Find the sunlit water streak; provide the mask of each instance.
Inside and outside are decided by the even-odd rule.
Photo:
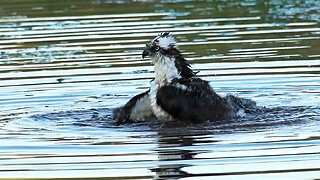
[[[53,12],[45,17],[33,12],[32,17],[27,17],[22,13],[29,13],[30,9],[37,10],[46,9],[45,3],[36,1],[34,7],[21,11],[21,16],[0,19],[0,160],[0,178],[67,178],[90,177],[141,179],[277,179],[310,179],[319,178],[320,149],[319,130],[320,83],[319,24],[319,6],[312,1],[304,4],[295,4],[296,9],[285,5],[279,6],[280,1],[270,1],[268,7],[245,1],[208,4],[204,2],[163,2],[159,4],[155,2],[122,2],[127,9],[124,13],[121,5],[113,7],[105,7],[109,10],[117,9],[119,14],[101,14],[81,14],[79,2],[74,2],[78,7],[66,14],[59,16]],[[254,113],[232,121],[208,122],[201,124],[164,124],[152,122],[118,126],[111,118],[113,108],[123,105],[133,96],[148,89],[150,80],[154,77],[154,71],[149,59],[141,60],[141,53],[146,44],[161,31],[171,31],[175,36],[184,55],[201,78],[208,80],[217,93],[223,95],[232,94],[256,101],[260,108]],[[157,8],[148,10],[139,8],[147,4]],[[96,2],[84,5],[93,7]],[[6,9],[6,3],[0,7]],[[129,8],[134,5],[135,11]],[[263,12],[264,7],[269,11]]]

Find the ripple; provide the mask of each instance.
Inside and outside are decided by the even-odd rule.
[[[247,2],[218,2],[164,1],[160,4],[152,1],[118,2],[63,2],[54,4],[35,1],[26,4],[19,1],[13,4],[1,3],[0,36],[0,137],[1,141],[0,152],[1,165],[0,176],[4,178],[76,178],[155,179],[289,179],[319,178],[319,128],[320,82],[319,71],[320,63],[318,50],[320,30],[315,0],[302,3],[272,1],[268,4]],[[150,80],[154,77],[154,71],[149,59],[141,59],[142,50],[153,37],[163,31],[171,31],[176,38],[185,57],[203,79],[208,80],[217,93],[223,95],[232,94],[256,101],[259,108],[251,112],[246,112],[245,116],[234,120],[199,124],[162,124],[155,121],[118,126],[111,117],[113,108],[121,106],[136,94],[148,89]]]

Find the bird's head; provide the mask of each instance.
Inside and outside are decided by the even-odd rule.
[[[182,77],[189,78],[195,76],[196,73],[192,71],[189,64],[188,63],[183,57],[173,36],[168,32],[163,32],[157,36],[148,44],[146,44],[146,47],[142,54],[142,58],[146,57],[147,56],[151,57],[152,63],[158,64],[157,65],[157,66],[165,64],[169,64],[173,63],[178,72],[181,76]]]
[[[143,50],[142,58],[146,57],[147,56],[151,57],[151,58],[153,62],[154,63],[162,58],[166,56],[168,57],[172,57],[175,53],[180,53],[178,49],[178,47],[174,38],[169,32],[163,32],[154,38],[150,43],[146,44],[146,47],[144,51]]]

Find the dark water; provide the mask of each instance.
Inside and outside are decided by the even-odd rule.
[[[0,178],[70,178],[133,179],[320,179],[320,82],[320,0],[300,1],[125,1],[121,0],[59,1],[12,0],[0,2],[0,174]],[[141,53],[146,43],[161,31],[171,31],[175,36],[185,56],[203,79],[208,80],[217,93],[224,95],[231,94],[255,100],[262,110],[235,120],[197,124],[161,124],[154,122],[117,126],[111,118],[112,109],[124,104],[133,96],[147,89],[154,72],[149,60],[141,60]]]

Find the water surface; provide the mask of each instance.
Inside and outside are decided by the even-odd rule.
[[[320,4],[318,0],[302,1],[134,1],[33,1],[14,0],[9,2],[0,2],[0,127],[0,178],[71,178],[176,179],[320,179],[320,140],[319,135],[320,73]],[[165,125],[154,122],[117,126],[111,118],[112,109],[124,104],[134,95],[146,90],[154,74],[153,68],[148,59],[140,59],[144,45],[162,31],[169,31],[174,34],[184,55],[203,79],[208,80],[217,93],[224,95],[231,94],[254,100],[259,106],[268,110],[234,120],[190,125],[176,124]]]

